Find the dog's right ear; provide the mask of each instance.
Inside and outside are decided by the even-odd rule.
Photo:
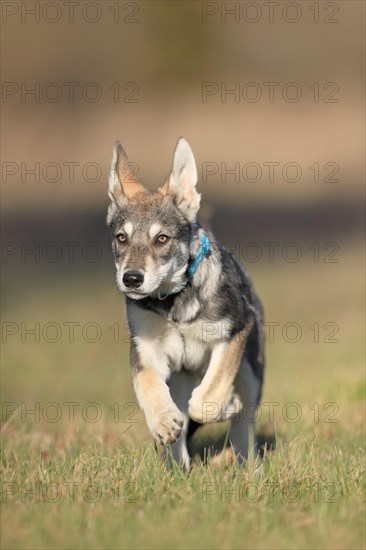
[[[113,151],[113,155],[108,180],[109,186],[108,191],[108,195],[112,202],[108,210],[107,223],[109,224],[117,210],[118,206],[122,206],[127,200],[132,198],[136,194],[146,191],[135,175],[136,171],[136,165],[128,160],[128,158],[120,142],[116,141]]]
[[[120,142],[118,140],[114,146],[112,159],[109,176],[109,187],[108,194],[112,201],[117,202],[121,199],[125,198],[129,199],[139,192],[145,192],[145,189],[135,175],[136,171],[136,165],[128,160],[128,158]]]

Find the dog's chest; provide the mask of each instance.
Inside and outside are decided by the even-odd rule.
[[[181,342],[181,349],[180,360],[174,362],[170,365],[172,370],[179,370],[182,368],[189,370],[206,370],[208,366],[212,351],[217,339],[216,335],[213,336],[208,329],[210,324],[202,314],[200,304],[197,298],[193,298],[180,304],[168,313],[161,312],[169,324],[170,330],[174,332]]]
[[[127,309],[131,332],[137,344],[143,364],[155,366],[164,376],[168,373],[165,369],[176,372],[182,369],[193,370],[206,370],[214,347],[219,340],[217,332],[212,330],[211,323],[199,314],[195,318],[196,312],[194,306],[181,311],[178,320],[173,320],[171,315],[166,312],[150,311],[131,304]]]
[[[174,307],[166,307],[167,303],[154,303],[154,309],[141,308],[138,304],[129,303],[127,309],[128,316],[131,330],[137,344],[143,364],[154,366],[164,377],[168,375],[168,371],[178,372],[182,369],[205,372],[209,364],[211,356],[215,346],[226,340],[231,324],[229,320],[214,321],[201,306],[199,300],[195,297],[191,296],[189,300],[174,303]]]
[[[211,356],[213,346],[213,342],[205,338],[205,321],[198,319],[194,321],[186,323],[180,323],[176,324],[176,331],[181,335],[183,345],[181,363],[180,367],[189,370],[206,370]],[[172,367],[174,369],[173,364]]]
[[[160,322],[163,329],[160,340],[160,350],[162,355],[166,354],[169,360],[169,366],[171,371],[178,372],[182,369],[195,371],[200,370],[204,372],[207,369],[215,342],[212,338],[206,336],[206,321],[202,319],[198,318],[193,321],[183,321],[177,322],[170,319],[162,318]]]

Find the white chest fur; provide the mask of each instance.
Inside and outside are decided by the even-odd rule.
[[[143,366],[155,368],[166,380],[171,371],[177,372],[184,368],[188,370],[202,370],[202,375],[207,369],[213,348],[219,343],[223,341],[223,333],[228,325],[223,321],[219,323],[213,323],[199,318],[190,322],[175,323],[159,314],[139,307],[131,303],[127,309],[128,317],[132,332]]]

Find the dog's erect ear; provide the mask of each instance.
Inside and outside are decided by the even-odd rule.
[[[112,161],[109,173],[108,181],[109,185],[108,194],[112,202],[108,208],[107,221],[108,226],[112,221],[114,216],[118,210],[118,206],[122,206],[128,199],[132,198],[135,194],[146,191],[135,175],[136,171],[136,165],[130,162],[122,146],[118,140],[114,147]]]
[[[124,198],[131,199],[136,193],[145,192],[144,188],[135,175],[136,171],[136,165],[128,160],[128,158],[122,146],[118,140],[114,147],[112,161],[109,174],[109,187],[108,194],[113,203],[123,202]]]
[[[173,199],[176,205],[191,222],[195,221],[199,209],[200,201],[200,197],[195,188],[197,181],[197,172],[195,160],[190,146],[186,140],[181,137],[178,141],[175,149],[172,168],[170,176],[168,180],[159,190],[163,195],[170,195]]]

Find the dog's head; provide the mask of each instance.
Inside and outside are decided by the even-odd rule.
[[[134,165],[129,162],[124,150],[119,142],[115,144],[109,179],[109,196],[112,201],[108,209],[107,222],[112,231],[112,245],[117,272],[117,283],[120,290],[132,299],[139,299],[149,296],[161,297],[181,290],[186,283],[186,272],[190,254],[189,250],[192,230],[199,209],[200,197],[195,188],[197,181],[197,172],[193,153],[188,143],[184,138],[180,138],[175,149],[171,173],[165,184],[155,193],[148,192],[133,174]]]

